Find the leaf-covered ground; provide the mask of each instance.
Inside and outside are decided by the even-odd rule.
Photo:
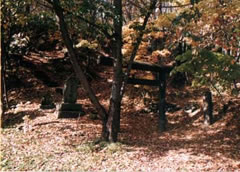
[[[143,103],[145,88],[139,87],[128,86],[126,95],[123,99],[121,122],[121,131],[119,135],[119,142],[109,144],[98,140],[101,133],[101,121],[98,119],[92,119],[96,112],[87,98],[82,88],[79,88],[79,97],[78,102],[82,104],[85,111],[86,115],[77,119],[57,119],[57,114],[53,111],[44,111],[39,109],[41,98],[47,91],[53,95],[55,102],[61,102],[61,95],[55,92],[55,88],[44,86],[35,78],[23,70],[25,80],[31,82],[35,87],[13,89],[9,91],[10,104],[16,104],[6,113],[5,127],[2,131],[1,138],[1,169],[4,171],[52,171],[240,171],[240,99],[227,96],[220,97],[214,96],[214,124],[210,126],[203,125],[203,115],[200,108],[201,102],[201,90],[194,90],[188,87],[179,89],[174,89],[169,86],[167,96],[167,102],[177,106],[178,108],[169,109],[167,113],[168,120],[167,131],[163,133],[159,133],[157,129],[157,113],[149,108],[151,104]],[[90,82],[102,104],[107,108],[111,85],[111,68],[103,68],[99,74],[103,78],[99,80]],[[197,107],[192,111],[187,109],[188,105]],[[223,104],[228,103],[228,109],[224,112]]]

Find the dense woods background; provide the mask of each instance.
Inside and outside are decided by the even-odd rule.
[[[1,0],[1,97],[0,106],[3,149],[2,147],[1,165],[4,170],[82,170],[87,171],[108,169],[113,170],[199,170],[236,170],[240,168],[239,156],[240,140],[240,37],[240,2],[236,0],[151,0],[39,0]],[[77,110],[82,112],[74,118],[70,118]],[[41,153],[33,152],[36,150],[45,150]],[[165,165],[169,161],[174,165]]]

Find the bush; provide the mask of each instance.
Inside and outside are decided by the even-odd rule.
[[[25,33],[26,31],[26,35],[29,37],[30,43],[29,41],[29,46],[38,50],[49,50],[55,48],[57,42],[56,33],[57,27],[55,18],[48,13],[44,12],[37,14],[35,14],[29,17],[25,29],[26,27]]]

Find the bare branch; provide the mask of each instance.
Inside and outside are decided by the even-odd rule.
[[[83,21],[88,24],[97,29],[102,33],[109,39],[112,39],[113,37],[113,36],[109,34],[107,30],[96,24],[88,20],[81,16],[73,14],[73,13],[68,10],[63,10],[68,14],[73,15],[79,19],[79,20]]]

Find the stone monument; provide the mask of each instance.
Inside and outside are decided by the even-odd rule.
[[[84,115],[85,113],[82,109],[82,105],[76,103],[78,94],[77,90],[79,81],[78,80],[75,76],[71,75],[67,80],[64,85],[63,94],[63,103],[57,108],[58,110],[58,118],[77,118],[80,116]]]
[[[43,96],[40,107],[40,109],[54,109],[56,107],[54,103],[53,102],[52,95],[51,97],[50,93],[47,93],[47,94]]]

